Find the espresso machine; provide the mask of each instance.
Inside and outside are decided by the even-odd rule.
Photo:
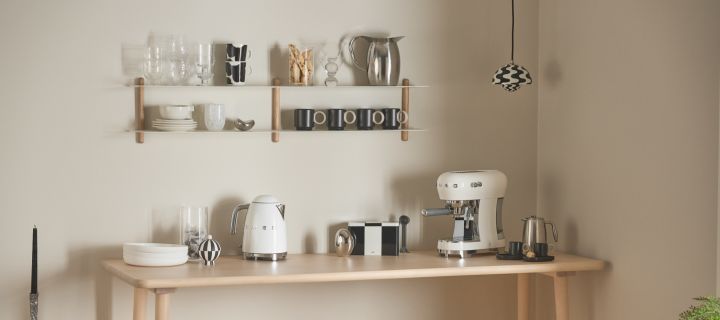
[[[507,178],[502,172],[495,170],[477,170],[473,171],[456,171],[446,172],[440,175],[437,181],[437,190],[440,199],[445,201],[445,208],[422,209],[423,216],[452,216],[452,237],[438,240],[437,249],[440,255],[465,257],[475,254],[498,251],[496,249],[505,247],[505,240],[502,224],[502,206],[507,184]]]

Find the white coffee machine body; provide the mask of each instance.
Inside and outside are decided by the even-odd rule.
[[[504,247],[506,243],[502,226],[502,206],[507,185],[507,176],[498,170],[476,170],[472,171],[454,171],[441,174],[437,181],[437,190],[440,199],[445,201],[445,208],[423,210],[424,216],[453,215],[453,230],[452,237],[438,241],[438,252],[442,255],[454,255],[463,256],[491,251]]]
[[[234,209],[231,222],[231,234],[236,234],[236,229],[237,217],[240,211],[247,210],[243,235],[242,249],[243,255],[246,259],[263,260],[280,260],[285,258],[287,254],[287,239],[286,224],[284,218],[284,214],[285,206],[279,202],[276,198],[270,195],[262,195],[255,198],[252,203],[238,206]]]

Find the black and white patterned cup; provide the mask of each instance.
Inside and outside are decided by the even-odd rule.
[[[226,61],[237,61],[235,62],[248,61],[251,57],[251,50],[249,49],[247,44],[235,43],[228,43],[226,46]]]
[[[226,83],[229,85],[243,85],[246,83],[248,76],[252,74],[252,68],[245,62],[230,61],[226,61],[225,68],[226,66]]]

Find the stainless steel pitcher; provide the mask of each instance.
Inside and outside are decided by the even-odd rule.
[[[552,222],[546,221],[543,217],[530,216],[521,220],[524,221],[523,236],[523,248],[533,248],[534,243],[547,243],[547,234],[545,226],[546,224],[550,224],[552,228],[553,237],[556,243],[558,240],[558,234],[557,230],[555,226]]]
[[[394,86],[398,84],[400,72],[400,56],[397,42],[405,36],[386,38],[378,38],[366,36],[355,36],[349,43],[349,51],[353,62],[356,67],[367,72],[370,85],[387,86]],[[363,39],[369,43],[366,65],[359,64],[355,56],[354,44],[357,39]]]

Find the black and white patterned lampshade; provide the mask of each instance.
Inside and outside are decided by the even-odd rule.
[[[524,67],[510,63],[498,69],[493,78],[493,84],[501,85],[504,89],[510,92],[515,92],[521,85],[532,84],[532,79],[530,74]]]
[[[208,239],[201,243],[199,247],[199,253],[200,257],[204,260],[204,265],[214,265],[214,261],[220,256],[221,248],[220,244],[216,241],[212,239],[212,235],[208,235]]]

